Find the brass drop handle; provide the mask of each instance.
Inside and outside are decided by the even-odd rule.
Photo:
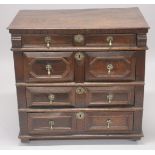
[[[112,64],[108,64],[107,66],[108,74],[110,74],[113,69],[114,68]]]
[[[80,61],[84,59],[84,54],[81,52],[77,52],[74,57],[76,57],[74,58],[78,61]]]
[[[77,87],[79,88],[76,88],[76,94],[80,95],[86,93],[87,92],[85,88],[81,87]]]
[[[108,36],[107,39],[107,41],[110,48],[112,46],[113,38],[112,36]]]
[[[107,124],[107,128],[110,128],[110,124],[113,122],[109,119],[108,118],[106,122]]]
[[[113,98],[113,96],[114,95],[111,94],[107,95],[108,104],[109,103],[111,103]]]
[[[47,36],[45,38],[46,47],[49,48],[50,48],[51,44],[51,37]]]
[[[55,124],[53,120],[49,121],[50,130],[51,129],[53,129],[54,124]]]
[[[83,44],[84,42],[84,36],[81,34],[76,34],[78,35],[74,35],[74,42],[77,44]]]
[[[84,119],[85,115],[84,112],[79,112],[77,113],[76,114],[76,118],[79,119]]]
[[[54,94],[50,94],[48,97],[48,98],[50,102],[48,103],[52,104],[55,98],[55,95]]]
[[[52,67],[49,63],[48,65],[47,63],[46,68],[48,75],[51,75]]]

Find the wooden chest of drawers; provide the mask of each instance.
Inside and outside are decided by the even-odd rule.
[[[82,139],[86,138],[129,139],[138,140],[143,136],[142,129],[143,98],[144,90],[145,52],[147,50],[146,41],[146,35],[148,31],[148,26],[138,8],[124,8],[120,9],[99,9],[77,10],[59,10],[51,11],[47,10],[37,11],[20,11],[15,18],[9,27],[9,32],[11,33],[12,49],[14,56],[15,70],[17,91],[20,128],[19,138],[24,142],[31,140],[42,139]]]

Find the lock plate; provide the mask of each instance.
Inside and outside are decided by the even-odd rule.
[[[84,54],[80,52],[77,52],[75,55],[75,59],[78,61],[80,61],[84,59]]]

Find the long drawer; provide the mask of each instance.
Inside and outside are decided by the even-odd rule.
[[[27,87],[26,90],[27,106],[30,107],[40,107],[38,106],[44,107],[48,107],[46,106],[53,107],[57,106],[60,107],[69,107],[67,106],[74,107],[79,107],[100,106],[121,106],[119,105],[126,106],[133,106],[134,104],[134,86],[116,86],[94,87],[90,87],[86,86],[88,87]]]
[[[28,113],[28,129],[29,133],[38,134],[52,134],[56,133],[61,134],[71,134],[78,131],[82,133],[95,133],[93,132],[102,133],[131,133],[133,132],[134,112],[132,111],[121,111],[121,108],[120,111],[107,111],[103,109],[101,109],[97,111],[93,109],[89,110],[78,110],[74,109],[74,111],[70,110],[65,111],[59,110],[54,111],[56,112],[35,113]]]
[[[86,81],[90,82],[95,81],[93,82],[112,81],[132,81],[136,80],[136,62],[141,59],[137,59],[136,52],[130,51],[110,51],[108,52],[24,52],[24,78],[25,82],[72,82],[77,80],[82,82]]]
[[[136,45],[137,39],[135,34],[86,34],[88,35],[80,34],[75,34],[71,35],[67,34],[49,34],[45,35],[37,34],[26,34],[22,36],[22,47],[29,48],[42,48],[58,47],[77,46],[84,46],[89,47],[94,46],[99,47],[97,46],[103,47],[101,46],[108,47],[135,47]]]

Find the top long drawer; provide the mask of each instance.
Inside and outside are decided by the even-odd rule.
[[[81,34],[71,35],[53,34],[55,35],[23,35],[22,38],[22,46],[25,47],[48,47],[46,48],[61,46],[103,46],[107,47],[112,46],[117,47],[132,46],[136,46],[136,35],[134,34],[93,34],[85,35]]]

